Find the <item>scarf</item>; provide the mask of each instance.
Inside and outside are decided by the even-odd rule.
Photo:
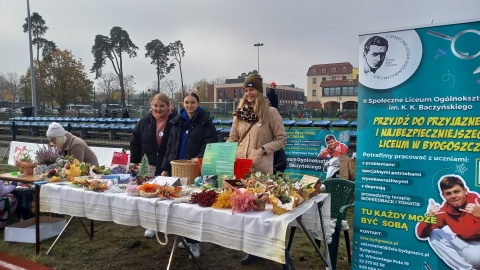
[[[258,122],[258,117],[255,113],[252,104],[248,104],[246,103],[243,108],[238,108],[233,114],[234,116],[238,116],[240,119],[245,121],[249,123],[254,123]]]
[[[168,113],[165,117],[158,117],[158,118],[153,115],[153,112],[152,115],[154,118],[156,122],[156,133],[155,138],[156,136],[158,146],[162,145],[161,144],[162,138],[164,136],[163,132],[167,121],[169,116],[172,113]]]

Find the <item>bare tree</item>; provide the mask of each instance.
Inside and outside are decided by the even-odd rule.
[[[20,88],[20,78],[16,72],[11,72],[10,74],[9,72],[5,78],[4,77],[5,81],[4,90],[6,91],[3,93],[9,97],[8,99],[14,102],[17,100],[21,92],[22,92]]]
[[[225,84],[227,79],[228,78],[224,76],[222,77],[217,77],[210,81],[210,83],[215,84]]]
[[[109,103],[109,101],[113,96],[113,92],[114,90],[119,88],[118,80],[118,76],[112,72],[108,72],[110,73],[102,74],[98,82],[98,87],[101,93],[102,91],[104,95],[100,95],[100,98],[104,98],[105,103]]]
[[[126,75],[123,80],[124,82],[125,92],[127,100],[127,105],[131,105],[130,100],[130,99],[135,92],[135,84],[134,79],[135,79],[133,75]]]
[[[171,80],[167,80],[160,82],[162,83],[162,87],[161,88],[165,90],[166,93],[168,93],[171,99],[174,100],[175,94],[179,90],[179,86],[177,82],[173,80],[169,79]]]

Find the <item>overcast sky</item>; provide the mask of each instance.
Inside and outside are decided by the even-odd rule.
[[[165,45],[180,39],[186,52],[182,65],[184,81],[187,85],[204,78],[210,80],[220,77],[235,78],[242,73],[257,69],[257,49],[253,43],[264,43],[260,50],[260,72],[266,83],[274,81],[278,84],[291,84],[306,89],[308,68],[312,65],[339,62],[349,62],[358,68],[358,35],[378,31],[400,29],[427,25],[433,20],[434,24],[480,19],[480,0],[284,0],[169,0],[30,0],[30,12],[39,12],[49,28],[44,38],[55,42],[58,48],[71,50],[74,56],[82,59],[90,78],[95,79],[89,71],[93,63],[92,48],[96,34],[109,36],[110,28],[120,26],[129,33],[131,39],[139,49],[136,58],[124,60],[124,73],[135,77],[137,91],[146,90],[156,80],[155,69],[145,57],[145,44],[154,39],[160,39]],[[23,30],[27,9],[26,0],[0,0],[0,73],[16,72],[20,75],[25,73],[29,65],[28,35]],[[178,67],[165,77],[180,82],[180,72]],[[113,71],[109,62],[104,66],[104,73]]]

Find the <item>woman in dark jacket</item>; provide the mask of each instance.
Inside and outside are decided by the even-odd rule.
[[[168,140],[172,125],[170,121],[177,115],[171,112],[170,102],[167,96],[163,93],[159,93],[154,96],[151,102],[151,113],[141,118],[135,127],[132,136],[130,144],[130,161],[134,166],[139,164],[141,161],[143,156],[146,155],[150,166],[155,166],[155,175],[160,175],[161,171],[161,166],[167,147]],[[146,229],[144,236],[150,238],[155,235],[155,229]]]
[[[160,175],[162,171],[161,168],[163,158],[167,149],[167,145],[172,125],[171,120],[173,120],[176,114],[171,113],[170,104],[168,97],[165,94],[161,93],[154,96],[151,102],[151,113],[148,114],[140,119],[140,120],[134,128],[130,144],[130,162],[136,165],[140,163],[144,154],[146,155],[151,166],[156,166],[155,175]]]
[[[200,101],[198,95],[194,93],[188,93],[184,99],[183,104],[184,109],[170,122],[173,126],[171,131],[165,156],[162,166],[163,171],[162,176],[171,176],[171,166],[170,162],[173,160],[191,160],[198,163],[198,158],[202,158],[207,144],[217,142],[218,138],[215,126],[213,124],[209,115],[200,105]],[[195,258],[199,258],[200,254],[200,246],[198,241],[189,238],[185,238],[186,241]],[[183,244],[179,244],[179,247],[183,248]]]
[[[183,106],[184,108],[180,112],[170,123],[173,125],[168,142],[167,148],[162,166],[162,176],[171,176],[171,167],[170,162],[174,160],[190,160],[197,162],[198,158],[202,158],[207,144],[217,142],[218,138],[215,126],[214,126],[208,113],[201,107],[198,95],[194,93],[188,93],[184,99]]]

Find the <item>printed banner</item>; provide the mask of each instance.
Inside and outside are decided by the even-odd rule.
[[[312,129],[292,128],[287,131],[287,143],[285,150],[287,158],[287,171],[291,178],[301,179],[305,175],[310,175],[318,178],[325,179],[328,167],[324,165],[332,158],[340,156],[342,154],[347,154],[350,141],[350,130],[326,130]]]
[[[354,255],[352,269],[480,269],[480,138],[480,21],[460,24],[437,26],[359,36],[359,102],[357,144],[357,157],[354,226]]]

